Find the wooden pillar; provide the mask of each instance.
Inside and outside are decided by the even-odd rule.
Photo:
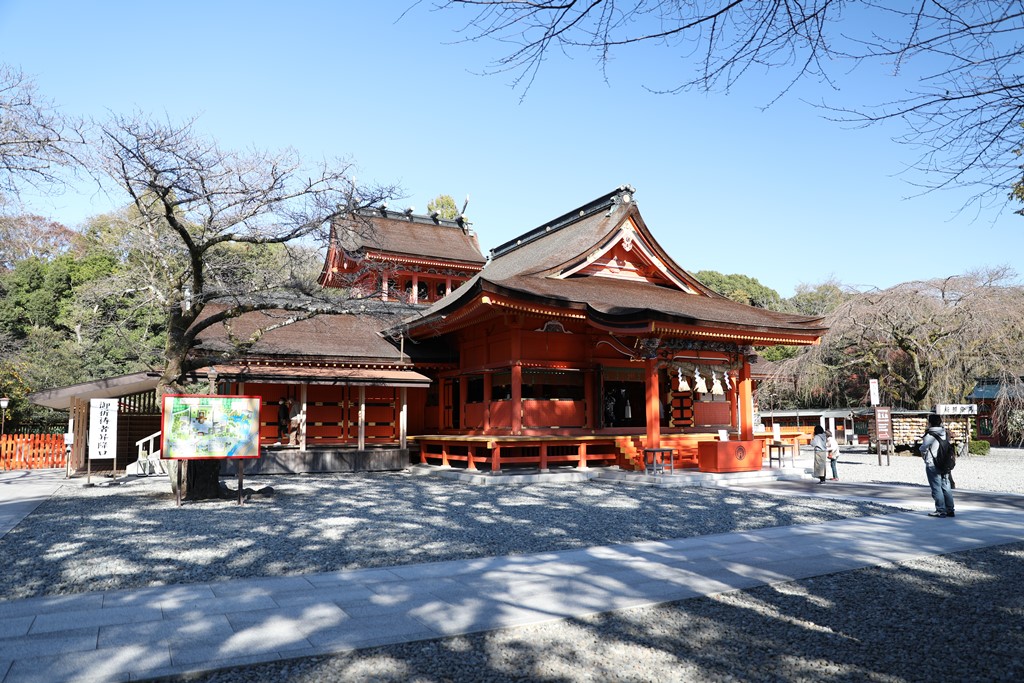
[[[585,406],[584,423],[583,427],[586,429],[593,429],[596,424],[595,410],[598,409],[594,396],[594,370],[586,370],[584,373],[584,396]]]
[[[549,472],[548,455],[548,448],[546,443],[541,443],[539,447],[540,455],[540,472]]]
[[[521,360],[522,356],[521,333],[520,329],[514,327],[511,331],[511,356],[513,363],[511,370],[511,431],[513,435],[522,435],[522,369]]]
[[[646,427],[647,437],[646,448],[660,448],[660,404],[657,359],[646,360],[645,386],[646,390]]]
[[[577,447],[578,447],[578,469],[588,469],[587,460],[587,446],[585,442],[580,442]]]
[[[744,358],[741,368],[738,388],[739,400],[739,428],[741,440],[751,440],[753,436],[753,398],[751,372],[749,362]]]
[[[399,428],[399,432],[400,448],[405,450],[408,446],[407,441],[407,388],[402,386],[399,390],[400,405]]]
[[[366,413],[365,386],[360,385],[358,393],[359,400],[358,417],[358,439],[357,448],[360,450],[365,450],[365,423]]]
[[[412,276],[412,303],[418,303],[418,274],[414,273]]]
[[[492,450],[492,472],[499,472],[501,467],[501,447],[499,443],[495,443]]]
[[[730,376],[731,386],[728,395],[728,399],[730,403],[730,424],[739,429],[739,386],[735,376]],[[723,375],[729,372],[727,369]]]
[[[449,446],[447,441],[443,441],[441,445],[442,451],[441,455],[442,463],[442,467],[450,467],[449,454]]]
[[[513,435],[522,435],[522,366],[517,363],[511,367],[511,426]]]
[[[464,375],[460,378],[459,385],[459,395],[458,399],[459,403],[460,429],[465,433],[467,432],[468,424],[466,409],[468,394],[468,376]]]
[[[467,446],[467,470],[471,470],[475,471],[477,469],[475,463],[475,447],[471,444]]]
[[[307,394],[308,384],[302,383],[300,390],[300,397],[301,405],[299,429],[299,435],[298,444],[301,452],[306,450],[307,421],[308,417],[307,408]]]
[[[340,398],[339,402],[340,412],[340,424],[342,443],[346,445],[351,441],[351,428],[350,411],[351,407],[350,394],[350,385],[342,385],[340,388]]]
[[[490,406],[493,383],[493,374],[490,372],[485,372],[483,380],[483,430],[485,434],[489,434],[490,430]]]

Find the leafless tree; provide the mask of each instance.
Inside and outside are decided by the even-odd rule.
[[[967,186],[976,191],[975,199],[1003,201],[1022,173],[1015,151],[1024,147],[1024,83],[1020,66],[1024,51],[1024,3],[1019,0],[800,0],[692,0],[447,0],[436,3],[439,9],[469,13],[461,30],[467,40],[493,39],[510,50],[491,64],[490,72],[513,72],[515,84],[527,90],[551,53],[590,52],[604,68],[615,52],[640,43],[653,43],[680,55],[692,71],[681,73],[677,82],[654,88],[665,93],[687,90],[729,90],[745,76],[763,77],[769,69],[779,81],[779,96],[799,80],[810,78],[836,85],[860,62],[877,61],[895,76],[910,80],[905,97],[839,108],[841,119],[867,124],[892,119],[902,119],[907,129],[901,140],[923,149],[917,164],[926,187]]]
[[[1019,322],[1024,313],[1024,289],[1016,281],[1015,272],[1002,268],[934,280],[904,283],[885,290],[853,295],[827,318],[830,329],[820,345],[785,363],[784,375],[800,378],[798,390],[808,399],[833,405],[866,405],[868,378],[879,378],[884,403],[925,410],[938,403],[964,403],[979,377],[998,376],[1020,365],[1020,351],[1024,346],[1024,333]]]
[[[0,270],[13,268],[16,262],[28,258],[38,258],[45,259],[52,258],[70,249],[75,236],[74,231],[59,223],[37,215],[22,215],[8,216],[0,215]]]
[[[359,215],[360,211],[395,195],[395,188],[358,186],[352,175],[350,162],[323,163],[312,169],[305,167],[294,151],[237,153],[226,151],[194,132],[194,121],[179,125],[136,117],[115,117],[100,127],[96,163],[126,196],[131,205],[114,228],[118,233],[122,260],[132,265],[119,285],[136,295],[141,291],[166,314],[166,340],[159,391],[180,389],[183,376],[223,358],[223,349],[214,358],[198,350],[196,340],[202,331],[253,311],[286,310],[270,326],[275,328],[325,312],[344,310],[353,303],[346,292],[320,290],[308,269],[308,261],[295,257],[295,247],[327,241],[332,218]],[[203,475],[201,483],[189,476],[193,497],[208,495],[217,482],[215,473]],[[246,339],[236,339],[239,352],[271,328],[265,326]]]
[[[81,125],[60,113],[52,102],[38,95],[35,84],[19,70],[0,64],[0,208],[5,199],[16,198],[26,186],[39,189],[60,184],[60,170],[77,163],[77,151],[84,142]]]

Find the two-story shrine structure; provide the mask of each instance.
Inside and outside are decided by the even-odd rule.
[[[779,313],[736,303],[710,290],[675,262],[658,243],[642,217],[630,187],[622,186],[494,248],[486,260],[467,221],[381,209],[360,219],[373,230],[349,230],[343,222],[336,224],[319,283],[345,289],[379,303],[345,315],[324,315],[278,327],[263,335],[242,360],[216,366],[220,392],[262,397],[261,436],[266,471],[335,470],[402,467],[412,461],[495,470],[503,468],[612,465],[641,470],[644,449],[667,448],[675,467],[698,466],[702,443],[728,441],[753,447],[760,463],[760,442],[755,438],[751,365],[757,346],[815,344],[826,331],[821,318]],[[306,423],[297,449],[277,445],[276,403],[282,395],[297,399]],[[231,323],[235,335],[262,328],[285,313],[254,313]],[[204,351],[225,344],[225,331],[211,330],[203,335]]]

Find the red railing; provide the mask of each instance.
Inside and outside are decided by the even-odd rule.
[[[66,466],[66,452],[63,434],[5,434],[0,439],[0,470],[10,470],[56,468]]]

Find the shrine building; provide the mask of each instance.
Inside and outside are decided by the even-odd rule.
[[[821,318],[775,312],[734,302],[703,285],[662,249],[642,217],[630,186],[622,186],[496,247],[486,259],[468,222],[381,208],[335,225],[319,284],[351,293],[348,314],[325,314],[287,324],[294,315],[281,310],[252,313],[201,334],[203,353],[231,349],[230,339],[265,330],[240,359],[218,363],[214,368],[220,393],[261,396],[261,458],[249,463],[267,472],[395,469],[419,462],[480,469],[616,466],[643,470],[644,449],[661,449],[675,468],[701,466],[702,444],[732,443],[730,452],[760,457],[763,435],[755,433],[751,368],[758,346],[817,344],[826,329]],[[277,406],[279,397],[292,397],[300,404],[305,425],[296,448],[278,444]]]

